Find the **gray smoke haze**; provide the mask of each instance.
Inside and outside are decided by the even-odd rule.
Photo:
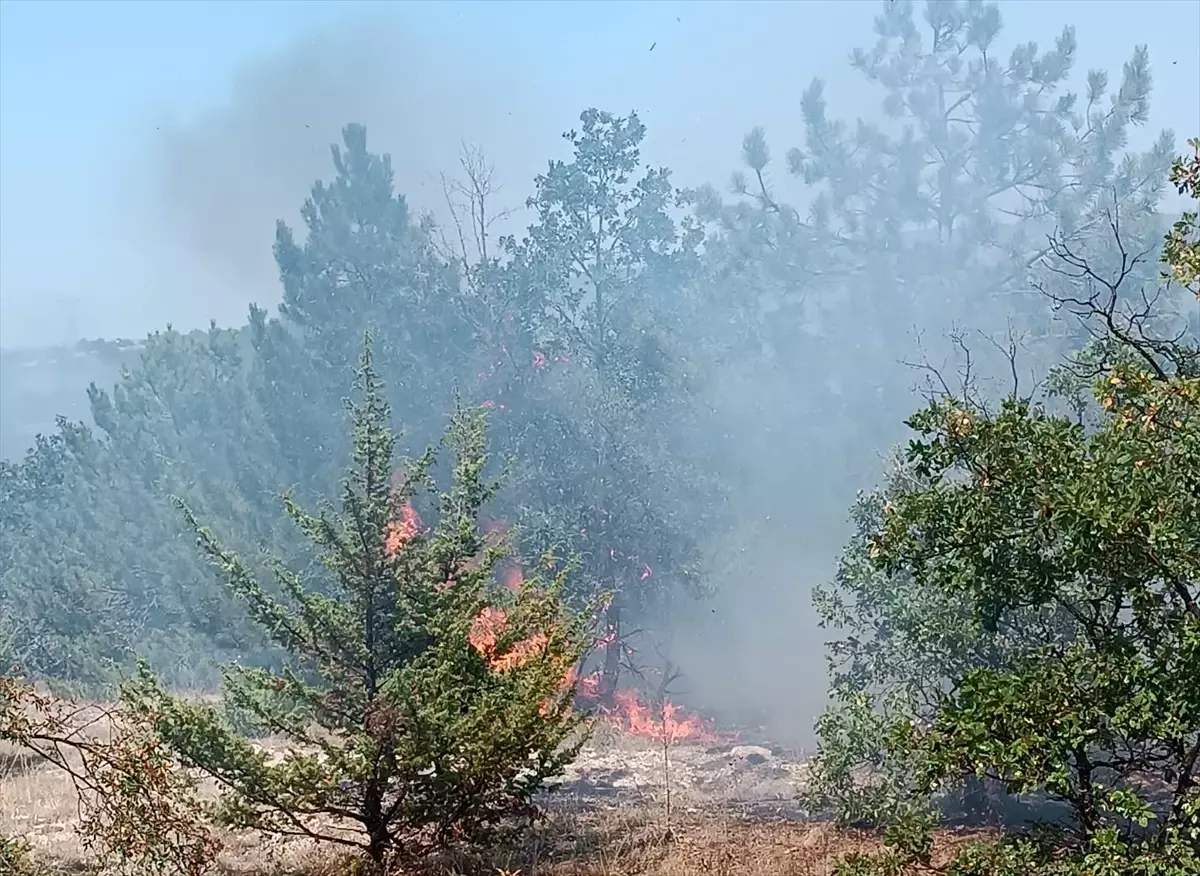
[[[737,164],[741,135],[762,124],[778,157],[801,141],[800,94],[813,76],[827,80],[826,96],[840,118],[877,117],[880,97],[847,63],[851,48],[871,44],[872,2],[536,3],[273,4],[257,7],[276,24],[272,40],[230,33],[210,64],[189,56],[156,81],[110,80],[146,93],[100,92],[83,80],[89,66],[116,52],[130,69],[144,68],[182,42],[189,21],[241,21],[226,7],[160,5],[143,16],[122,9],[113,33],[90,33],[103,21],[54,24],[43,6],[11,0],[4,5],[0,170],[4,195],[0,200],[0,345],[10,349],[71,342],[73,330],[87,337],[139,336],[170,321],[182,329],[241,321],[248,301],[270,304],[279,297],[269,250],[276,218],[292,219],[313,180],[329,172],[328,148],[347,121],[367,123],[373,148],[393,152],[399,185],[418,210],[441,207],[439,172],[454,172],[463,142],[482,147],[495,164],[506,202],[519,206],[548,157],[562,154],[560,136],[587,106],[640,113],[649,130],[644,156],[674,169],[677,184],[725,183]],[[1149,43],[1156,84],[1150,120],[1129,145],[1143,149],[1161,127],[1183,132],[1200,128],[1194,90],[1200,71],[1194,49],[1200,3],[1167,1],[1095,5],[1085,16],[1071,0],[1004,0],[1000,51],[1029,38],[1047,47],[1067,23],[1077,27],[1076,87],[1090,67],[1103,67],[1116,75],[1135,44]],[[772,174],[781,196],[803,201],[803,191],[779,168]],[[59,240],[77,243],[64,258]]]
[[[270,248],[277,218],[298,224],[298,209],[313,182],[331,173],[329,150],[348,121],[366,124],[371,150],[391,152],[397,188],[418,212],[430,211],[443,223],[447,218],[440,175],[458,176],[463,146],[479,147],[495,167],[500,206],[516,210],[504,231],[520,233],[525,223],[522,208],[534,178],[551,158],[566,156],[560,134],[578,123],[578,113],[590,105],[622,112],[636,110],[648,127],[644,158],[673,169],[677,185],[724,184],[737,166],[741,137],[750,127],[772,117],[781,143],[791,144],[801,136],[797,96],[810,75],[835,75],[845,67],[846,47],[828,47],[810,60],[788,99],[764,76],[722,70],[712,52],[753,53],[754,44],[779,40],[772,23],[800,25],[808,6],[758,5],[739,18],[726,46],[712,46],[713,29],[730,17],[728,7],[670,3],[651,10],[645,31],[618,40],[610,57],[588,57],[591,72],[574,67],[559,70],[501,46],[481,48],[444,35],[438,43],[406,21],[404,7],[357,12],[239,70],[230,85],[227,100],[182,123],[157,123],[137,185],[143,208],[133,213],[157,258],[160,295],[175,297],[180,274],[199,273],[205,286],[178,292],[172,307],[176,326],[202,325],[211,317],[223,325],[243,319],[247,302],[274,303],[279,292]],[[873,7],[836,16],[866,33]],[[845,74],[831,85],[832,100],[840,100],[858,84]],[[546,4],[548,20],[563,13]]]
[[[500,207],[517,209],[503,230],[519,233],[528,219],[521,207],[532,180],[550,158],[567,156],[561,137],[586,105],[637,110],[649,128],[644,155],[649,163],[671,166],[679,185],[713,182],[722,187],[738,163],[742,135],[767,109],[763,94],[722,95],[720,82],[696,88],[695,77],[674,72],[667,87],[599,80],[576,99],[565,99],[554,82],[497,53],[470,59],[415,38],[394,15],[346,20],[240,72],[225,103],[184,125],[165,126],[155,143],[147,229],[204,274],[215,294],[202,302],[222,324],[240,320],[247,300],[273,304],[278,294],[271,248],[276,218],[298,223],[298,207],[314,180],[330,175],[329,149],[348,120],[365,123],[372,149],[391,152],[397,187],[414,208],[448,220],[440,174],[455,175],[463,144],[479,146],[496,167]],[[729,544],[715,545],[718,597],[694,608],[695,616],[677,626],[672,647],[686,669],[679,690],[695,703],[729,714],[762,716],[778,734],[805,739],[826,685],[821,640],[815,633],[809,589],[829,576],[844,529],[845,495],[834,497],[823,520],[808,519],[799,538],[796,509],[785,502],[795,485],[769,478],[760,449],[746,446],[736,462],[749,489],[736,497],[747,524]],[[666,71],[679,62],[698,71],[716,59],[687,57],[686,30],[676,42],[664,38],[655,48]],[[727,407],[734,397],[757,408],[785,387],[758,387],[753,398],[744,388],[715,404]],[[792,111],[790,123],[777,125],[784,144],[800,139],[799,113]],[[777,183],[790,198],[802,195],[780,170]],[[844,63],[844,47],[829,56],[830,75]],[[644,53],[650,44],[640,37],[631,41]]]
[[[298,208],[313,181],[330,173],[329,148],[348,121],[366,124],[372,149],[392,153],[397,185],[415,209],[447,219],[439,174],[456,175],[463,144],[481,148],[495,166],[503,206],[518,209],[548,159],[564,155],[560,134],[577,123],[578,113],[587,106],[638,112],[649,129],[643,157],[672,168],[677,185],[725,184],[737,164],[742,134],[762,124],[779,159],[786,149],[801,142],[800,94],[813,76],[824,78],[830,107],[842,118],[878,120],[880,95],[848,67],[848,53],[856,46],[869,45],[876,3],[659,3],[640,7],[636,29],[603,39],[570,28],[589,16],[544,3],[544,44],[529,36],[519,47],[480,44],[463,30],[417,22],[408,5],[359,8],[236,71],[227,89],[227,99],[178,124],[158,123],[135,176],[139,203],[132,220],[159,264],[151,275],[158,310],[182,327],[241,321],[247,301],[272,304],[279,294],[270,250],[276,218],[298,222]],[[1127,14],[1115,3],[1083,21],[1072,3],[1005,3],[1004,51],[1019,38],[1050,45],[1066,23],[1079,28],[1078,77],[1092,65],[1117,73],[1137,41],[1155,43],[1137,30],[1151,28],[1162,43],[1164,19],[1171,13],[1200,22],[1200,4],[1158,4],[1158,22],[1112,26]],[[1173,45],[1156,66],[1156,95],[1143,149],[1162,126],[1184,132],[1200,126],[1200,111],[1185,90],[1200,74],[1194,51],[1180,61]],[[771,180],[781,197],[802,204],[807,193],[776,164]],[[591,14],[633,20],[629,4],[591,4]],[[520,232],[525,215],[518,210],[506,230]],[[478,9],[463,3],[460,20]]]
[[[298,209],[314,180],[330,175],[330,145],[340,141],[341,128],[351,120],[366,124],[372,149],[392,152],[397,187],[417,210],[441,209],[440,171],[452,172],[463,143],[487,142],[490,154],[506,156],[499,170],[511,181],[505,190],[520,199],[519,181],[531,179],[540,160],[528,141],[552,142],[555,131],[529,107],[540,106],[536,81],[524,81],[512,71],[505,77],[503,90],[514,96],[509,105],[480,93],[470,76],[452,75],[446,55],[410,35],[390,17],[368,21],[352,21],[298,43],[238,73],[229,101],[185,125],[164,130],[155,145],[152,170],[156,184],[146,215],[165,238],[213,276],[218,297],[208,305],[222,323],[243,318],[247,301],[274,303],[278,296],[276,270],[271,250],[276,219],[299,224]],[[454,114],[455,125],[444,124],[447,114]]]
[[[517,49],[458,39],[452,30],[413,27],[403,6],[351,14],[237,70],[222,100],[182,119],[147,119],[147,140],[133,151],[126,236],[138,242],[146,262],[136,290],[108,305],[128,308],[128,336],[170,319],[179,328],[243,322],[249,301],[273,306],[280,295],[271,248],[277,218],[299,225],[298,209],[314,180],[331,175],[330,148],[348,121],[366,124],[371,150],[391,152],[397,187],[415,209],[447,219],[439,173],[455,174],[463,144],[479,146],[496,167],[500,206],[519,209],[547,160],[566,154],[560,136],[588,105],[623,113],[635,108],[649,129],[643,155],[649,164],[672,167],[677,186],[712,182],[721,188],[737,168],[742,137],[753,125],[764,125],[776,156],[801,142],[800,94],[813,76],[826,78],[828,103],[839,118],[878,117],[878,96],[849,67],[846,56],[854,46],[869,45],[876,3],[647,4],[637,31],[605,36],[607,54],[563,43],[564,7],[546,3],[545,46],[532,36]],[[858,458],[860,469],[832,483],[800,483],[801,464],[771,457],[805,453],[787,445],[788,421],[777,418],[756,432],[756,417],[791,388],[740,373],[713,399],[746,438],[733,462],[745,486],[735,499],[742,526],[714,550],[716,599],[688,608],[691,620],[675,631],[674,646],[688,674],[684,686],[697,704],[744,714],[759,713],[782,735],[806,739],[825,689],[822,637],[813,620],[810,589],[830,576],[846,532],[846,509],[854,490],[877,482],[887,448],[902,431],[877,435],[877,453]],[[1095,65],[1118,74],[1135,43],[1148,42],[1158,78],[1147,142],[1163,127],[1200,134],[1200,109],[1193,104],[1198,70],[1191,21],[1200,25],[1200,4],[1152,4],[1154,15],[1128,4],[1005,3],[1004,51],[1018,38],[1050,45],[1065,23],[1079,26],[1078,77]],[[802,203],[804,191],[784,174],[781,160],[772,181],[782,199]],[[867,391],[864,375],[842,374],[848,392]],[[505,230],[519,233],[527,218],[518,210]],[[1160,62],[1157,42],[1172,41]],[[596,4],[590,14],[602,17],[607,6]],[[896,332],[922,322],[920,313]]]

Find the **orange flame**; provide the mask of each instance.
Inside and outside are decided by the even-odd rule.
[[[601,708],[604,719],[631,735],[668,745],[683,741],[706,743],[716,741],[718,736],[708,721],[667,700],[657,710],[647,705],[636,690],[622,689],[613,693],[611,706]],[[536,633],[499,652],[497,646],[509,621],[507,612],[501,607],[487,606],[475,617],[468,635],[469,644],[487,660],[490,668],[499,673],[520,667],[544,652],[549,640],[546,633]],[[421,531],[422,521],[409,502],[401,507],[400,518],[388,525],[385,550],[392,556]],[[603,691],[603,678],[599,671],[580,677],[578,666],[570,666],[563,677],[559,689],[563,692],[575,684],[577,700],[597,703]],[[525,584],[521,564],[514,562],[500,573],[503,585],[511,592],[518,593]],[[508,523],[493,520],[485,522],[482,529],[490,536],[503,537],[509,530]],[[599,641],[600,646],[611,643],[617,637],[614,629]],[[646,564],[640,577],[643,581],[653,573]],[[542,714],[547,714],[552,702],[548,700],[541,705]],[[442,587],[454,583],[451,577]]]
[[[468,637],[471,644],[479,653],[488,657],[494,653],[497,642],[507,623],[507,613],[502,609],[490,606],[485,608],[475,617]]]
[[[524,581],[523,570],[519,564],[515,564],[504,572],[502,578],[504,587],[511,592],[515,594],[520,592],[524,585]]]
[[[614,705],[610,714],[623,724],[628,733],[668,745],[685,740],[695,742],[714,742],[718,738],[706,721],[697,715],[687,713],[683,708],[668,700],[664,700],[659,710],[652,709],[643,702],[637,692],[632,690],[618,690],[613,695]]]
[[[504,559],[499,565],[498,574],[504,587],[512,593],[518,593],[524,585],[523,570],[519,562],[509,559]],[[482,528],[486,536],[494,543],[507,538],[511,528],[507,522],[493,519],[483,523]]]
[[[501,653],[497,651],[498,640],[502,636],[508,621],[507,613],[501,608],[490,606],[483,609],[473,622],[469,637],[470,644],[483,656],[488,659],[489,664],[494,671],[502,672],[519,667],[543,651],[549,640],[545,633],[536,633],[516,643]],[[568,671],[567,678],[571,677]]]
[[[406,543],[419,533],[422,525],[419,516],[410,503],[406,502],[401,508],[400,519],[389,522],[385,539],[385,550],[390,556],[394,556]]]

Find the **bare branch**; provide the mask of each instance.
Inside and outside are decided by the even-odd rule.
[[[1114,195],[1114,205],[1104,213],[1118,260],[1114,269],[1106,273],[1095,266],[1095,261],[1058,231],[1049,238],[1048,254],[1041,262],[1047,272],[1062,279],[1066,288],[1053,290],[1043,281],[1034,281],[1034,287],[1051,301],[1055,310],[1066,309],[1076,317],[1085,331],[1096,340],[1111,339],[1141,359],[1159,380],[1166,380],[1174,373],[1191,369],[1200,359],[1200,351],[1182,343],[1185,331],[1170,338],[1159,336],[1152,327],[1162,289],[1148,293],[1144,287],[1129,288],[1137,266],[1146,262],[1151,250],[1132,253],[1126,245],[1120,221],[1119,208]]]

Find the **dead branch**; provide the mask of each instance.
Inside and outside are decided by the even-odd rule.
[[[463,143],[460,159],[462,178],[452,179],[444,173],[440,175],[444,197],[456,232],[457,249],[452,256],[465,266],[484,264],[491,258],[490,242],[494,225],[512,216],[516,211],[512,209],[503,209],[492,212],[492,202],[501,189],[495,181],[495,165],[486,159],[482,149]],[[468,237],[473,248],[468,247]]]
[[[1050,300],[1055,310],[1065,309],[1076,317],[1085,331],[1096,340],[1110,340],[1139,357],[1159,380],[1167,380],[1174,374],[1192,370],[1200,361],[1200,351],[1184,343],[1186,329],[1171,337],[1162,337],[1152,327],[1162,292],[1160,287],[1148,294],[1145,288],[1130,289],[1131,279],[1136,268],[1145,262],[1152,251],[1148,249],[1135,253],[1128,249],[1122,232],[1118,207],[1114,200],[1114,205],[1104,213],[1119,262],[1107,275],[1059,231],[1049,237],[1049,254],[1041,261],[1045,270],[1065,281],[1063,289],[1051,289],[1045,282],[1035,281],[1033,286]]]
[[[41,694],[15,676],[0,676],[0,739],[68,774],[76,792],[81,837],[85,845],[118,872],[200,875],[213,868],[219,846],[208,825],[192,779],[170,755],[150,725],[149,717],[127,708],[92,707],[86,710],[59,698]],[[104,722],[107,740],[95,729]]]

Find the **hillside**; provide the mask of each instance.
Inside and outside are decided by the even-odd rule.
[[[0,459],[17,460],[32,446],[36,434],[53,432],[57,416],[92,424],[86,389],[92,381],[101,386],[111,385],[119,376],[121,367],[136,363],[141,347],[140,343],[129,341],[84,341],[72,347],[54,347],[0,350]]]

